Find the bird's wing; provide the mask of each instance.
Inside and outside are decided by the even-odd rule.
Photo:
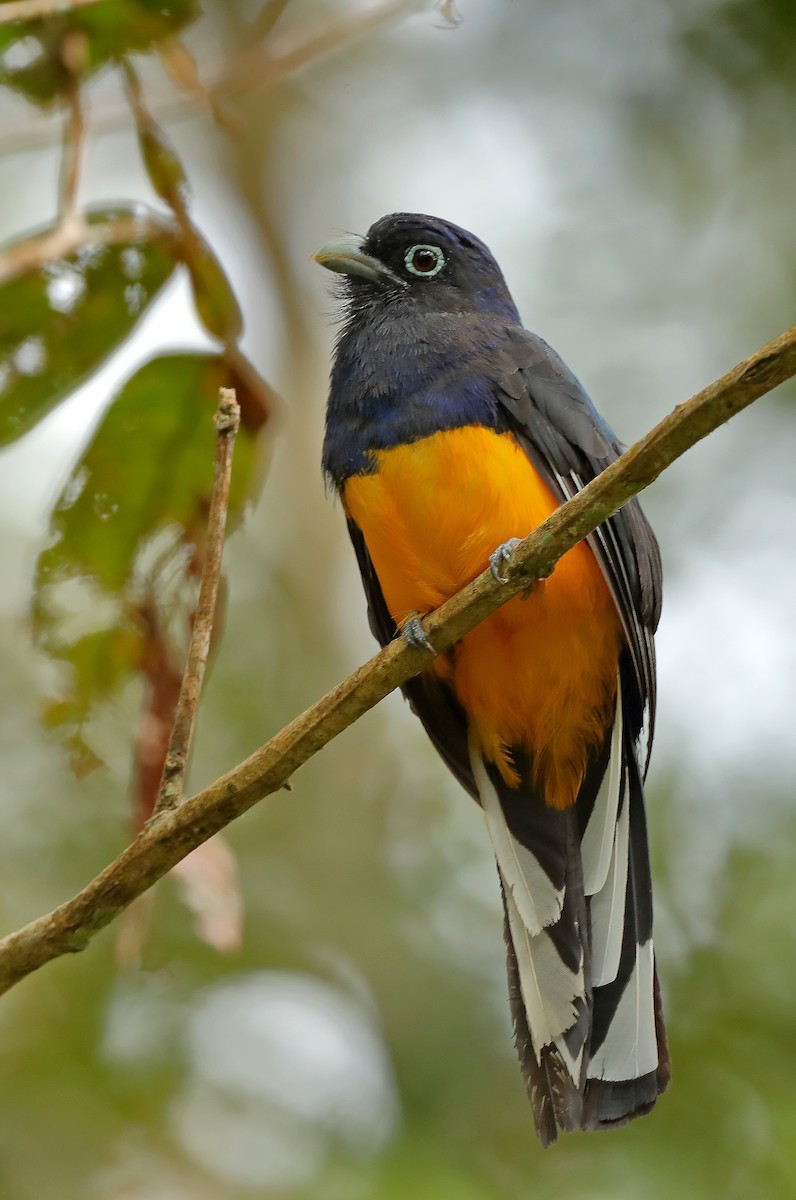
[[[651,881],[642,785],[648,762],[655,712],[655,658],[653,638],[661,606],[661,566],[657,542],[636,499],[631,501],[587,538],[611,591],[625,632],[625,647],[620,657],[615,715],[600,758],[582,784],[577,804],[581,835],[579,853],[570,857],[567,888],[585,896],[588,913],[590,959],[583,996],[591,1011],[581,1121],[585,1127],[618,1124],[649,1109],[668,1081],[668,1054],[657,992],[652,941]],[[577,379],[544,340],[518,328],[509,331],[490,368],[495,395],[509,427],[556,498],[564,502],[621,454],[622,446],[598,414]],[[557,1127],[567,1128],[574,1108],[565,1088],[566,1044],[579,1029],[576,1011],[567,1034],[523,1055],[525,1027],[534,1046],[535,1022],[530,985],[523,983],[535,961],[535,945],[525,922],[513,922],[507,905],[507,939],[510,977],[517,981],[513,1006],[520,1056],[542,1141],[551,1140]],[[510,825],[509,804],[501,797],[504,816]],[[564,958],[555,979],[564,976]]]
[[[535,335],[518,327],[508,330],[503,345],[493,359],[492,385],[508,425],[557,499],[563,501],[574,495],[622,453],[623,447],[606,423],[602,420],[579,381],[547,343]],[[655,654],[653,637],[661,612],[661,564],[657,541],[637,500],[631,500],[587,538],[607,581],[621,619],[632,666],[632,674],[624,701],[626,727],[634,740],[643,777],[648,764],[655,714]]]

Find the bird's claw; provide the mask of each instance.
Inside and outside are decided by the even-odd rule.
[[[507,584],[509,579],[501,574],[501,569],[509,560],[516,546],[520,543],[521,539],[513,537],[501,544],[490,556],[489,559],[490,570],[493,577],[499,584]]]
[[[406,619],[402,627],[402,635],[405,641],[411,646],[417,648],[421,648],[435,653],[435,651],[423,628],[419,612],[413,611]]]

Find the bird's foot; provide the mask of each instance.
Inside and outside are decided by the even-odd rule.
[[[501,574],[501,570],[509,560],[516,546],[520,543],[521,539],[512,537],[498,547],[489,557],[490,570],[493,577],[499,584],[506,584],[509,579]]]
[[[422,648],[435,653],[435,651],[424,630],[421,621],[421,614],[417,611],[413,611],[406,619],[402,627],[402,635],[405,641],[411,646],[417,648]]]

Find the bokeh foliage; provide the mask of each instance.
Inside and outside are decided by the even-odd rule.
[[[13,22],[0,27],[0,85],[13,89],[32,101],[46,105],[56,100],[70,87],[76,75],[81,82],[110,62],[119,60],[127,54],[151,50],[156,43],[174,35],[199,15],[198,0],[102,0],[98,3],[44,19]],[[18,61],[11,52],[15,46],[21,50]]]
[[[126,338],[176,268],[173,233],[133,207],[96,210],[86,214],[87,239],[73,251],[43,265],[39,260],[0,287],[0,446],[24,435],[98,368]],[[53,234],[55,225],[7,244],[1,251],[9,256]],[[118,230],[123,239],[103,245],[103,234]],[[135,234],[139,223],[142,235]],[[148,224],[148,236],[142,236]]]
[[[267,389],[239,352],[242,316],[223,267],[191,219],[189,182],[178,157],[150,114],[129,55],[173,37],[199,12],[193,0],[165,4],[146,0],[103,0],[53,17],[0,26],[0,83],[46,105],[60,99],[71,118],[63,151],[62,177],[73,181],[63,190],[59,218],[46,228],[20,236],[3,247],[6,281],[0,287],[0,446],[28,432],[98,370],[125,341],[175,270],[186,270],[199,320],[223,348],[215,355],[160,355],[139,369],[114,398],[54,507],[50,525],[52,544],[39,558],[32,603],[34,633],[43,649],[66,668],[59,691],[43,708],[46,728],[62,730],[73,767],[81,776],[102,762],[83,734],[95,707],[118,694],[128,681],[171,658],[174,678],[179,677],[181,644],[168,620],[167,606],[180,601],[186,628],[191,622],[191,590],[201,572],[202,540],[212,474],[213,415],[219,387],[238,385],[244,430],[235,464],[230,516],[233,525],[254,492],[253,445],[268,415]],[[122,71],[144,170],[166,211],[149,211],[139,204],[80,209],[77,195],[85,130],[80,91],[96,70],[111,65]],[[83,605],[97,616],[93,627],[74,632],[75,597],[62,604],[71,584],[84,592]],[[134,809],[139,822],[150,811],[155,796],[139,795]],[[141,566],[164,530],[169,532],[151,566]],[[14,47],[23,48],[27,65],[14,69]],[[162,576],[170,576],[168,596],[158,594]],[[150,678],[149,702],[155,705],[158,689]]]

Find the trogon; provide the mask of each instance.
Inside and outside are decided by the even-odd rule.
[[[669,1081],[670,1068],[653,950],[651,880],[643,792],[656,706],[654,636],[661,605],[661,568],[657,542],[635,498],[562,558],[549,578],[502,606],[402,690],[447,766],[482,807],[496,860],[504,907],[510,1000],[516,1044],[538,1134],[549,1145],[561,1130],[616,1126],[649,1111]],[[343,276],[344,319],[332,369],[322,469],[341,497],[367,597],[371,629],[383,646],[397,636],[423,640],[421,619],[491,565],[497,577],[512,546],[619,456],[622,447],[568,367],[542,339],[524,328],[498,265],[483,242],[447,220],[401,212],[376,221],[364,238],[337,238],[315,254],[316,261]]]

